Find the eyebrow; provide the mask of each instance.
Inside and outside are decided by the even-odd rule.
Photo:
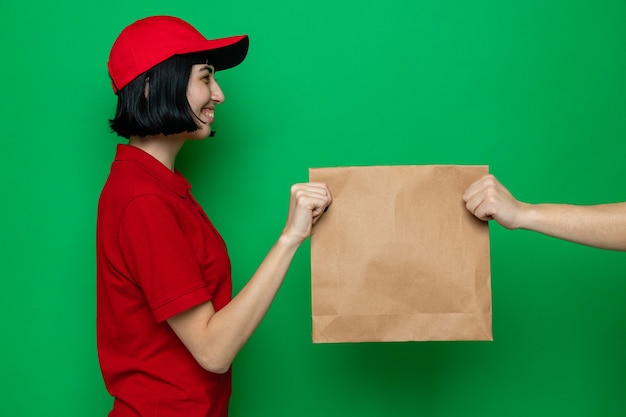
[[[215,70],[213,66],[208,64],[206,65],[199,70],[202,71],[208,71],[210,73],[215,73]]]

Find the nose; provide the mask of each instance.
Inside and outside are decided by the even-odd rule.
[[[219,85],[215,79],[212,79],[211,90],[211,100],[216,103],[220,103],[224,102],[225,98],[224,94]]]

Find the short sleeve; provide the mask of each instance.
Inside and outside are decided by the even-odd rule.
[[[120,226],[119,239],[123,257],[135,283],[140,287],[157,321],[161,322],[185,310],[211,299],[211,294],[203,278],[200,266],[189,241],[182,228],[176,207],[155,195],[143,195],[132,200],[126,208]]]

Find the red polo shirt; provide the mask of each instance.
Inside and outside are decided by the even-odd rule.
[[[99,200],[97,227],[97,339],[100,364],[106,387],[115,400],[110,416],[175,417],[226,416],[231,390],[231,372],[221,375],[210,373],[201,368],[169,326],[165,320],[198,304],[211,300],[217,312],[231,300],[231,267],[225,243],[202,209],[191,195],[189,184],[181,174],[170,170],[143,150],[127,145],[118,145],[117,153]]]

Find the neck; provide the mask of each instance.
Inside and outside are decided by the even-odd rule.
[[[165,136],[161,135],[159,136],[135,137],[134,136],[130,138],[129,145],[134,146],[144,151],[152,156],[159,161],[169,169],[173,171],[175,166],[175,160],[177,155],[185,141],[184,139],[181,139],[174,136]]]

